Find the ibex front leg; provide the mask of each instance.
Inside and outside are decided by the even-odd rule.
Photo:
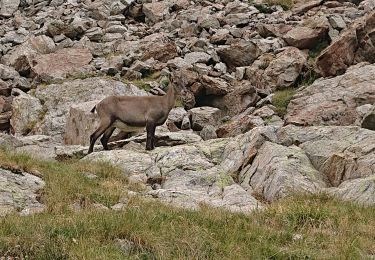
[[[154,149],[154,140],[156,125],[152,122],[147,122],[146,127],[147,134],[146,145],[146,150],[150,150]]]

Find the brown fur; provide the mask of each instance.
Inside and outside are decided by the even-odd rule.
[[[93,152],[93,147],[97,139],[102,135],[101,142],[105,150],[108,150],[107,143],[115,128],[124,123],[129,129],[142,127],[146,127],[147,135],[146,146],[146,150],[150,150],[154,149],[154,140],[155,128],[165,123],[170,111],[173,107],[175,102],[175,91],[173,86],[170,86],[167,92],[164,96],[110,96],[104,99],[95,106],[91,111],[92,112],[96,111],[100,118],[100,123],[98,128],[90,137],[90,147],[88,153]]]

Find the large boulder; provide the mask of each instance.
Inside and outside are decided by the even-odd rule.
[[[67,117],[64,136],[64,143],[67,145],[90,145],[90,135],[97,129],[99,122],[99,118],[90,110],[101,100],[96,100],[77,104],[73,104],[70,108],[69,113]]]
[[[79,75],[83,75],[90,72],[93,68],[89,64],[93,57],[91,53],[88,49],[82,48],[68,48],[66,49],[61,49],[54,53],[41,55],[37,55],[33,60],[31,66],[32,73],[41,80],[47,82],[53,82],[54,80],[66,78],[68,76]]]
[[[300,193],[304,192],[311,193],[316,193],[322,190],[326,185],[322,174],[315,169],[306,155],[301,148],[293,146],[287,147],[269,142],[266,142],[260,149],[251,166],[241,171],[240,175],[241,185],[262,196],[268,201],[274,201],[284,197],[292,193]]]
[[[365,61],[373,63],[375,62],[375,44],[373,39],[375,22],[375,10],[365,16],[360,18],[353,23],[345,30],[340,34],[338,38],[317,57],[316,64],[320,72],[324,76],[333,76],[343,74],[350,65]]]
[[[311,85],[305,88],[294,96],[288,107],[285,119],[287,123],[299,125],[350,125],[354,124],[358,116],[358,112],[356,108],[365,104],[373,104],[375,101],[375,65],[358,64],[347,71],[344,75],[328,79],[321,79],[316,81]]]
[[[291,46],[301,49],[311,49],[315,47],[319,42],[323,40],[326,35],[327,30],[323,28],[312,28],[304,26],[298,26],[288,31],[283,37],[284,40]]]
[[[20,0],[1,0],[0,3],[0,16],[2,16],[8,18],[12,16],[18,8],[20,4]]]
[[[375,148],[375,132],[357,127],[330,126],[326,127],[319,126],[313,127],[299,127],[290,125],[281,129],[278,134],[279,142],[284,145],[288,145],[296,144],[305,151],[314,168],[326,176],[329,186],[337,187],[347,180],[351,180],[361,178],[366,178],[374,175],[375,169],[375,155],[373,152]]]
[[[136,49],[140,49],[143,53],[140,58],[140,59],[144,61],[152,58],[161,62],[166,62],[178,56],[176,44],[165,36],[164,34],[160,33],[161,34],[156,33],[145,37],[142,40],[136,48]]]
[[[224,46],[217,49],[217,52],[223,62],[227,65],[229,69],[233,70],[237,67],[248,66],[252,64],[254,60],[262,54],[262,50],[252,41],[247,42],[243,41],[241,42],[235,43],[228,46]]]
[[[283,51],[277,54],[275,58],[270,62],[268,67],[265,70],[263,74],[262,80],[265,87],[269,87],[273,90],[286,88],[291,86],[295,83],[307,61],[307,55],[298,49],[293,47],[288,47]]]
[[[192,129],[198,131],[202,130],[204,126],[208,125],[217,126],[220,121],[222,114],[219,108],[209,107],[205,106],[207,107],[199,107],[189,110],[189,112],[191,119],[192,125]]]
[[[35,37],[30,37],[27,41],[20,45],[14,48],[8,53],[2,57],[1,61],[5,64],[14,68],[22,75],[26,75],[30,74],[30,71],[33,57],[38,54],[48,54],[54,52],[56,48],[54,41],[50,37],[43,35]]]
[[[13,98],[12,107],[12,117],[10,121],[11,126],[15,134],[24,135],[29,134],[33,129],[38,122],[43,119],[44,111],[39,99],[23,92],[20,90],[16,90],[18,91],[13,90],[13,94],[16,94],[15,98]]]
[[[147,93],[132,85],[126,85],[121,82],[106,78],[98,77],[95,77],[82,80],[77,80],[67,81],[61,84],[39,85],[35,92],[35,96],[43,103],[45,111],[44,119],[35,125],[35,133],[61,137],[65,130],[66,118],[70,108],[74,104],[86,102],[94,100],[99,100],[111,95],[144,95]]]
[[[163,20],[166,15],[169,14],[169,7],[164,0],[160,2],[156,2],[148,3],[143,4],[143,6],[142,10],[148,20],[154,23]]]

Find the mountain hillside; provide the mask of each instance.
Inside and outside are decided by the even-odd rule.
[[[274,218],[287,218],[289,232],[272,247],[257,247],[251,258],[278,256],[282,258],[287,256],[320,258],[330,251],[341,250],[334,243],[313,253],[313,244],[284,247],[283,242],[303,243],[308,233],[316,231],[316,225],[328,232],[351,225],[342,222],[326,223],[326,219],[354,209],[363,213],[364,219],[355,224],[375,222],[366,212],[375,206],[375,1],[271,0],[193,0],[0,0],[0,213],[2,224],[0,230],[0,255],[49,259],[96,259],[94,251],[85,251],[88,241],[77,241],[80,231],[73,235],[60,234],[59,227],[48,218],[57,218],[63,226],[69,224],[68,216],[72,216],[71,223],[85,222],[83,229],[97,228],[101,224],[88,225],[90,213],[94,215],[94,222],[108,217],[118,224],[116,218],[140,217],[134,207],[156,217],[160,214],[174,222],[181,214],[192,221],[192,228],[202,228],[221,236],[208,223],[196,222],[198,217],[210,221],[208,214],[219,214],[213,225],[223,225],[224,218],[233,218],[234,231],[243,225],[260,235],[273,236],[276,230],[282,230],[283,222]],[[117,129],[109,141],[110,150],[104,150],[99,140],[92,154],[87,155],[91,134],[98,128],[99,118],[91,109],[106,96],[141,96],[164,95],[171,86],[176,90],[177,98],[166,122],[156,128],[156,150],[146,151],[146,132],[130,133]],[[109,256],[110,248],[126,247],[130,257],[157,258],[232,258],[226,254],[210,254],[207,250],[234,250],[235,259],[250,256],[250,252],[232,249],[231,243],[238,244],[237,238],[228,244],[209,244],[195,255],[187,254],[181,241],[182,251],[160,244],[152,231],[128,226],[121,232],[112,227],[102,232],[115,232],[100,238],[90,233],[97,245],[103,245],[102,240],[111,240],[101,259],[122,259],[117,255]],[[374,238],[373,227],[365,234],[359,234],[357,257],[375,256],[375,248],[365,242],[367,235]],[[39,222],[45,223],[51,230],[39,230],[32,235],[42,237],[34,246],[24,231]],[[46,243],[45,236],[55,236],[50,245],[51,255],[40,246]],[[341,241],[349,241],[356,233],[345,233]],[[322,205],[317,213],[309,206],[309,202]],[[268,219],[275,230],[271,232],[262,218]],[[13,225],[23,226],[22,231],[8,230]],[[188,241],[192,251],[200,243]],[[151,232],[151,238],[136,233]],[[151,225],[151,219],[143,219],[145,225]],[[13,238],[18,231],[23,239]],[[243,219],[256,222],[253,227]],[[59,245],[60,235],[65,242]],[[341,257],[352,257],[344,252]],[[273,240],[268,236],[266,244]]]

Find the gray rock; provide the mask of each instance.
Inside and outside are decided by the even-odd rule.
[[[200,131],[207,125],[213,125],[213,126],[217,125],[220,121],[219,121],[222,115],[220,109],[212,107],[199,107],[189,110],[190,116],[191,114],[192,128],[194,130]]]
[[[331,17],[330,15],[328,19],[331,25],[334,29],[341,30],[346,28],[346,24],[342,17],[339,15],[332,15]]]
[[[208,140],[217,138],[216,129],[214,126],[210,125],[205,125],[201,131],[200,132],[200,136],[201,136],[203,140]]]
[[[247,66],[252,64],[254,60],[262,54],[261,50],[255,43],[251,42],[239,42],[228,46],[224,46],[217,49],[217,53],[225,64],[232,70],[236,67]]]
[[[208,54],[204,52],[190,52],[192,53],[187,53],[184,58],[184,60],[187,64],[191,65],[197,63],[207,63],[211,58],[212,57]]]
[[[295,95],[288,107],[287,114],[285,118],[287,123],[299,125],[350,125],[354,124],[358,116],[358,112],[356,108],[364,104],[371,104],[375,99],[375,88],[373,87],[375,83],[375,65],[358,64],[347,71],[344,75],[328,79],[321,79],[316,81],[311,85],[305,88]]]
[[[30,133],[38,122],[43,119],[43,115],[44,111],[39,99],[36,98],[19,90],[13,89],[13,93],[17,91],[17,96],[13,99],[12,106],[12,117],[10,123],[12,127],[15,134],[25,135]]]
[[[90,135],[95,131],[99,124],[99,119],[97,115],[90,112],[93,107],[101,101],[99,100],[90,101],[78,104],[73,104],[70,108],[69,113],[67,116],[64,137],[64,144],[71,145],[90,145]]]
[[[322,126],[302,128],[290,125],[281,129],[278,134],[280,142],[284,145],[298,144],[305,152],[316,169],[325,175],[330,186],[339,186],[343,181],[358,178],[362,178],[373,175],[375,171],[375,154],[372,152],[375,147],[374,137],[375,132],[357,127],[346,127],[340,126],[322,127]]]
[[[300,193],[304,192],[311,193],[317,193],[326,187],[324,176],[315,169],[302,149],[294,146],[286,147],[277,144],[266,142],[260,149],[251,166],[244,169],[240,172],[241,185],[259,194],[269,201],[273,201],[286,196],[291,193]]]
[[[298,49],[293,47],[287,47],[284,51],[277,54],[275,58],[270,62],[268,67],[264,71],[262,80],[264,86],[270,87],[274,90],[277,89],[281,89],[289,87],[294,84],[302,71],[307,62],[307,55]]]
[[[216,29],[220,28],[220,24],[219,20],[215,17],[211,15],[207,15],[205,16],[204,16],[199,19],[198,20],[198,24],[200,27],[208,30],[212,28],[212,29]]]
[[[341,199],[352,202],[367,206],[371,206],[375,205],[375,176],[373,175],[366,178],[363,178],[345,181],[338,187],[329,189],[329,193]]]
[[[38,195],[37,193],[44,185],[44,181],[38,177],[25,172],[18,171],[14,173],[8,170],[2,169],[0,167],[0,217],[10,213],[18,211],[24,214],[40,212],[44,210],[44,206],[37,199]]]
[[[168,7],[166,4],[166,2],[152,2],[154,3],[149,3],[143,4],[143,8],[142,10],[145,15],[150,21],[154,23],[159,21],[163,20],[166,15],[169,14]]]
[[[12,80],[20,76],[19,75],[19,74],[14,68],[0,64],[0,79],[4,80],[8,80],[10,79]]]
[[[20,4],[20,0],[1,0],[0,4],[0,15],[7,18],[11,17],[13,14],[18,8]]]

